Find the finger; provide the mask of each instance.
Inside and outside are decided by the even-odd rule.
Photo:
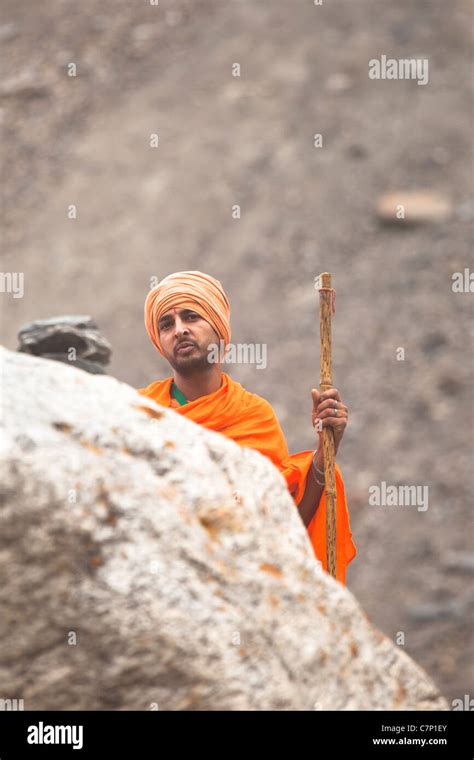
[[[320,417],[316,417],[313,421],[313,426],[315,430],[320,434],[323,428],[323,422],[321,418]]]
[[[340,400],[341,400],[340,394],[338,389],[334,388],[330,388],[322,393],[320,398],[320,402],[329,398],[334,398]]]
[[[331,417],[326,417],[321,419],[322,427],[331,427],[336,428],[342,430],[347,426],[347,418]]]
[[[313,404],[313,410],[317,410],[316,409],[320,400],[320,392],[316,389],[312,388],[311,393]]]
[[[336,399],[327,399],[327,400],[319,402],[317,409],[318,411],[330,408],[334,409],[338,409],[346,410],[348,409],[347,405],[343,402]]]
[[[317,410],[318,413],[323,410],[328,408],[337,409],[339,414],[339,410],[348,411],[348,407],[341,401],[334,399],[328,399],[330,400],[323,401],[319,403]]]
[[[337,420],[346,419],[346,421],[348,417],[348,413],[344,410],[337,409],[337,415],[336,415],[333,408],[329,408],[319,411],[317,417],[321,419],[333,418]]]

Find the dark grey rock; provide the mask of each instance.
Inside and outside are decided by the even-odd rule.
[[[65,315],[36,321],[30,323],[21,328],[18,334],[19,345],[18,351],[71,364],[74,363],[76,367],[95,374],[103,374],[105,365],[109,362],[112,350],[110,343],[102,336],[95,322],[89,315]],[[71,349],[76,351],[71,359]]]

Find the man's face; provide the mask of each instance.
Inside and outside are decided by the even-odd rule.
[[[158,322],[159,335],[164,355],[170,365],[182,375],[192,374],[200,370],[208,370],[211,366],[208,360],[208,345],[219,342],[219,336],[209,322],[192,310],[188,309],[172,308],[161,316]]]

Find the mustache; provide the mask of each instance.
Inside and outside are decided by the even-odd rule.
[[[181,342],[176,345],[174,350],[176,354],[176,352],[180,349],[179,348],[183,346],[188,345],[196,347],[198,346],[192,341],[188,340],[182,340]]]

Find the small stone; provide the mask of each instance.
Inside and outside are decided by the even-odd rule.
[[[452,204],[445,194],[427,190],[418,191],[399,191],[383,195],[378,199],[376,209],[377,216],[383,223],[404,225],[409,224],[434,223],[444,221],[450,217],[452,212]]]

